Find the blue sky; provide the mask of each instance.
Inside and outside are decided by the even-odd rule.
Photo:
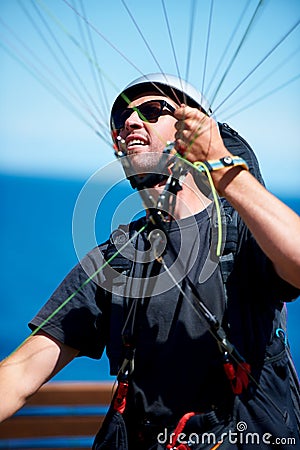
[[[218,120],[226,121],[249,141],[258,156],[268,187],[276,193],[299,195],[299,179],[300,147],[299,130],[300,108],[300,66],[299,59],[300,25],[289,36],[237,91],[219,108],[220,104],[300,19],[300,4],[298,0],[271,0],[263,2],[247,34],[244,35],[259,1],[216,0],[213,4],[212,20],[209,28],[210,1],[165,1],[166,17],[160,0],[145,2],[127,0],[126,5],[120,0],[85,1],[83,14],[80,1],[70,1],[91,24],[87,29],[84,23],[63,0],[26,1],[2,0],[0,4],[0,62],[1,66],[0,79],[1,112],[0,135],[2,172],[86,179],[99,168],[113,160],[111,146],[94,133],[100,127],[108,138],[108,109],[120,89],[133,79],[145,73],[161,71],[181,75],[203,91],[212,102]],[[261,101],[256,100],[274,90],[276,92]],[[191,10],[193,3],[196,7],[192,21]],[[243,19],[239,19],[246,5],[247,9]],[[286,88],[277,91],[277,88],[286,83]],[[220,81],[226,72],[226,77],[220,86]],[[237,57],[232,56],[240,46]],[[51,85],[50,90],[45,88],[45,83]],[[168,28],[172,37],[171,43]]]

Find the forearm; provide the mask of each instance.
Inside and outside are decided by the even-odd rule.
[[[1,363],[0,370],[0,395],[1,399],[0,406],[0,422],[1,422],[11,416],[22,407],[25,403],[30,394],[27,387],[24,393],[23,378],[19,379],[18,372],[13,370],[14,362],[10,363],[6,361]]]
[[[272,261],[277,272],[281,277],[300,289],[300,217],[286,205],[268,191],[248,172],[237,167],[222,171],[217,171],[212,174],[216,187],[220,195],[224,196],[238,212],[251,231],[260,246],[264,252]]]
[[[19,348],[0,364],[0,422],[9,417],[22,407],[26,402],[39,388],[78,354],[77,350],[67,346],[48,336],[41,333],[31,337]]]
[[[276,271],[281,277],[300,289],[300,217],[269,192],[247,171],[236,166],[211,172],[214,183],[220,195],[225,197],[238,212],[254,236],[261,248],[273,263]],[[182,106],[175,111],[174,115],[178,120],[175,126],[177,130],[175,134],[176,142],[175,149],[193,163],[200,161],[218,160],[226,156],[233,156],[225,146],[215,121],[198,110],[187,106]]]

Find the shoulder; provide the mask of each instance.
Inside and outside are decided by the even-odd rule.
[[[126,269],[130,268],[134,257],[135,248],[134,247],[134,243],[136,236],[145,226],[145,218],[143,218],[133,221],[128,224],[122,224],[116,229],[111,232],[109,239],[100,244],[85,255],[85,257],[78,263],[81,268],[97,285],[107,289],[111,282],[116,276],[115,270]]]

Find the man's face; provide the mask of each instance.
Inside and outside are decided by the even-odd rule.
[[[176,121],[168,107],[163,107],[160,115],[156,120],[152,120],[148,122],[143,120],[140,116],[137,111],[133,111],[126,119],[123,126],[118,133],[121,139],[125,141],[125,145],[128,157],[130,157],[133,166],[137,174],[142,174],[148,172],[155,171],[163,151],[168,141],[174,141],[175,125]],[[146,102],[153,100],[164,100],[174,108],[178,107],[175,102],[161,95],[151,94],[145,94],[137,98],[128,105],[128,108],[138,107]]]

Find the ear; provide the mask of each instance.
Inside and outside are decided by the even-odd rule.
[[[117,130],[112,130],[111,132],[111,136],[113,143],[113,147],[116,157],[119,150],[119,148],[117,142],[118,133]]]

